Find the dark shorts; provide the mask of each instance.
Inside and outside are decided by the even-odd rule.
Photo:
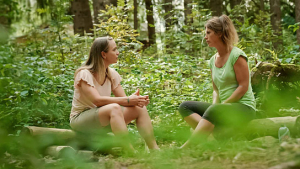
[[[256,113],[254,109],[246,105],[239,103],[214,104],[204,102],[190,101],[185,101],[180,105],[179,110],[180,114],[184,117],[188,116],[194,113],[195,113],[199,114],[202,118],[207,120],[216,126],[225,126],[242,127],[247,123],[255,118]]]

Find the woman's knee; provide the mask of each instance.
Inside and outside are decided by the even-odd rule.
[[[110,110],[110,116],[114,116],[123,117],[122,109],[120,105],[115,103],[109,105],[110,107],[109,106]]]
[[[184,101],[184,102],[180,104],[179,109],[178,109],[180,114],[182,114],[180,115],[184,117],[187,116],[187,111],[189,111],[188,106],[188,101]]]
[[[133,112],[132,110],[131,114],[135,114],[137,118],[140,114],[148,114],[148,112],[145,105],[143,108],[136,106],[133,108]]]

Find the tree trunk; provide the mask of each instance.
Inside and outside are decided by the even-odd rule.
[[[295,3],[295,12],[296,22],[300,22],[300,1],[298,0],[296,0]],[[299,45],[300,43],[300,27],[297,31],[297,41]],[[300,48],[299,46],[299,50],[300,52]]]
[[[90,30],[93,28],[92,18],[90,9],[89,4],[89,0],[73,0],[71,4],[72,12],[74,16],[73,18],[74,28],[74,34],[79,33],[81,36],[84,35],[84,32],[88,33],[92,33],[94,31]]]
[[[260,0],[260,10],[263,11],[264,11],[264,7],[265,9],[264,4],[264,0]]]
[[[223,1],[221,0],[210,0],[210,9],[212,12],[212,16],[220,16],[222,15]]]
[[[111,4],[116,7],[117,5],[118,0],[110,0],[110,4]]]
[[[99,23],[98,16],[100,10],[105,10],[106,5],[108,5],[111,3],[107,0],[93,0],[93,4],[94,16],[94,23],[98,23],[97,24]]]
[[[240,5],[241,4],[241,0],[230,0],[230,8],[233,9],[236,5]]]
[[[134,29],[137,30],[138,28],[138,5],[137,0],[134,0]]]
[[[185,25],[191,25],[189,24],[193,23],[193,18],[191,17],[192,11],[192,0],[184,0],[184,7],[185,21]]]
[[[151,0],[145,0],[145,2],[147,13],[148,30],[149,45],[155,44],[156,43],[155,26],[153,14],[153,5]]]
[[[282,46],[282,38],[281,21],[281,11],[280,6],[281,8],[280,1],[281,0],[270,0],[270,11],[272,15],[271,16],[271,21],[272,27],[274,31],[275,35],[277,35],[277,38],[274,40],[273,45],[275,49],[277,49]]]
[[[169,30],[170,26],[171,28],[172,22],[172,8],[173,8],[172,4],[172,0],[164,0],[164,4],[165,2],[164,6],[165,14],[164,19],[165,17],[165,22],[166,30]]]

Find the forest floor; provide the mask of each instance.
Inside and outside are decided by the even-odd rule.
[[[102,154],[95,155],[92,161],[79,162],[76,168],[91,168],[96,169],[100,168],[107,169],[191,169],[195,168],[214,169],[262,169],[271,168],[277,165],[282,169],[289,167],[281,164],[291,162],[297,163],[296,164],[291,164],[289,168],[300,168],[299,162],[300,160],[300,139],[291,138],[288,140],[280,143],[275,137],[267,136],[250,141],[228,141],[224,143],[213,141],[191,149],[181,150],[176,148],[177,144],[165,144],[161,145],[161,150],[148,153],[144,150],[140,150],[139,153],[130,156],[125,154],[120,155],[100,155]],[[59,166],[63,166],[62,168],[66,168],[74,166],[74,162],[69,164],[61,160],[47,159],[48,167],[60,168]]]

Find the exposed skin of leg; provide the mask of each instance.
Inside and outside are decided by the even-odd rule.
[[[196,113],[194,113],[190,115],[185,117],[184,120],[194,129],[196,128],[201,119],[202,119],[200,115]]]
[[[124,120],[124,115],[123,115],[121,106],[117,104],[109,104],[102,107],[98,110],[98,115],[100,123],[103,126],[111,125],[112,132],[118,137],[122,137],[123,138],[128,139],[128,134],[127,125]],[[133,146],[129,143],[129,139],[127,143],[124,146],[124,148],[130,151],[134,151],[134,150]]]
[[[154,136],[153,129],[149,115],[147,110],[146,107],[141,108],[136,106],[134,107],[124,107],[124,117],[126,124],[130,123],[132,120],[136,119],[136,122],[138,130],[140,134],[144,139],[149,149],[159,149]]]
[[[198,124],[193,133],[192,134],[191,138],[183,144],[180,148],[187,148],[194,144],[197,144],[197,142],[204,140],[211,134],[214,128],[214,125],[210,122],[205,119],[201,119]]]

